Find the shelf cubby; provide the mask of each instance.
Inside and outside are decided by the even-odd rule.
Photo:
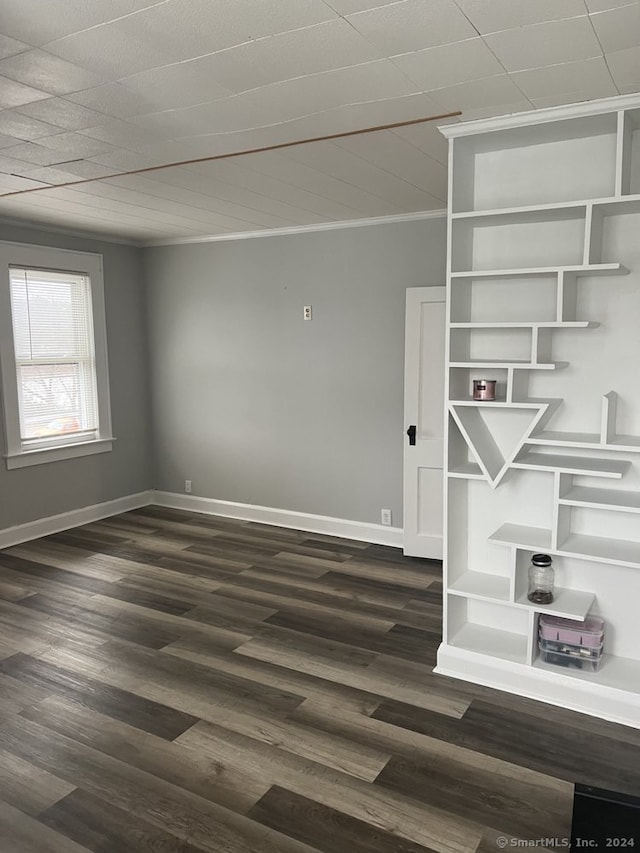
[[[601,477],[619,479],[627,472],[630,466],[630,462],[625,460],[620,461],[603,458],[581,457],[547,453],[540,453],[525,451],[515,459],[512,467],[522,469],[556,471],[580,476],[593,477]]]
[[[640,513],[640,493],[622,489],[602,489],[590,487],[571,486],[565,494],[559,496],[559,504],[563,505],[622,512]]]
[[[452,183],[453,212],[487,210],[514,206],[570,202],[578,199],[614,196],[617,135],[617,114],[613,113],[579,117],[563,121],[548,122],[455,139],[454,144],[455,170]]]
[[[451,646],[478,653],[494,655],[502,659],[522,663],[527,662],[530,623],[529,614],[520,609],[513,608],[505,604],[490,602],[461,596],[449,595],[449,604],[448,641]]]

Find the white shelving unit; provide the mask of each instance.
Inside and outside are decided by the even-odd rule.
[[[443,641],[438,654],[438,672],[579,710],[640,728],[640,456],[640,336],[637,331],[640,300],[640,97],[624,97],[442,127],[449,142],[448,289],[445,486],[445,613]],[[551,666],[540,660],[537,647],[538,617],[544,613],[582,620],[590,613],[602,614],[606,625],[605,657],[597,674]],[[539,551],[553,556],[557,582],[553,604],[536,606],[527,599],[527,570],[531,555]],[[496,401],[473,401],[471,393],[473,379],[496,379]]]

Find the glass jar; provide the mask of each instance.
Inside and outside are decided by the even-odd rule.
[[[552,566],[552,559],[548,555],[542,554],[534,554],[532,558],[529,570],[529,579],[528,598],[532,603],[540,605],[547,605],[553,602],[554,598],[554,570]]]

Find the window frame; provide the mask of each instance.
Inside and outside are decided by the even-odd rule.
[[[12,469],[111,451],[113,443],[109,383],[102,255],[98,254],[18,243],[0,242],[0,371],[4,434],[4,455],[7,468]],[[91,306],[94,339],[98,421],[95,437],[62,435],[44,438],[36,447],[33,441],[23,442],[20,435],[17,369],[14,342],[9,275],[9,266],[46,270],[66,271],[87,276],[90,282]]]

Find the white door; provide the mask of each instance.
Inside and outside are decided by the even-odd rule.
[[[404,419],[406,433],[404,439],[404,553],[409,556],[442,559],[443,523],[443,458],[445,351],[445,287],[422,287],[406,289],[405,361],[405,396]]]

